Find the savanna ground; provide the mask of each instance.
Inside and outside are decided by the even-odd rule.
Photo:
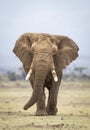
[[[5,82],[0,82],[0,130],[47,130],[45,129],[52,130],[90,130],[90,81],[77,81],[72,82],[62,81],[61,86],[59,91],[58,102],[58,112],[56,116],[34,116],[36,108],[36,106],[35,105],[29,109],[30,110],[24,111],[23,108],[24,104],[26,103],[31,95],[32,91],[33,90],[29,87],[30,85],[28,81],[20,81],[12,82],[9,81]],[[48,96],[48,93],[46,89],[46,93]]]

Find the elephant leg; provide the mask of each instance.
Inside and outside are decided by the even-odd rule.
[[[48,101],[47,106],[47,110],[46,108],[48,115],[56,115],[57,111],[57,99],[59,87],[59,84],[58,83],[54,83],[52,87],[50,88],[49,93]],[[57,84],[57,85],[56,86],[56,84]]]
[[[43,93],[40,97],[40,100],[39,98],[36,105],[37,109],[35,115],[38,116],[42,116],[47,115],[45,104],[45,95],[44,90],[43,88]],[[34,89],[34,85],[35,81],[34,82],[35,78],[35,75],[33,74],[30,79],[30,84],[31,82],[32,89]]]
[[[62,69],[58,71],[57,70],[58,82],[51,81],[53,82],[51,84],[52,86],[49,85],[49,94],[47,106],[46,110],[47,110],[48,115],[56,115],[57,111],[58,111],[57,106],[57,100],[59,88],[61,82],[62,76]]]
[[[37,105],[36,116],[43,116],[47,115],[45,104],[45,94],[44,93],[39,97],[41,98],[37,101]]]

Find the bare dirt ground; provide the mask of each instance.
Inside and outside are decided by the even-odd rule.
[[[58,100],[58,112],[56,116],[34,116],[36,108],[36,106],[35,105],[29,109],[30,110],[24,111],[23,108],[24,104],[28,101],[29,97],[31,96],[32,90],[29,86],[29,82],[24,81],[10,82],[6,81],[8,82],[1,82],[0,85],[0,130],[47,130],[45,129],[52,130],[90,130],[90,82],[83,81],[83,82],[79,81],[75,82],[68,82],[62,81],[62,83],[59,91]],[[48,95],[47,89],[46,91],[46,95]]]

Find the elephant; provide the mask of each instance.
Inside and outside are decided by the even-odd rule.
[[[23,67],[27,75],[26,77],[26,81],[28,78],[30,82],[33,90],[32,94],[28,102],[25,104],[23,109],[26,110],[36,103],[36,107],[37,107],[35,115],[38,116],[52,115],[56,115],[58,110],[57,107],[57,103],[59,88],[61,82],[63,71],[64,68],[77,58],[79,54],[78,55],[79,48],[75,42],[70,38],[68,36],[60,35],[56,35],[44,33],[31,33],[27,32],[27,33],[22,34],[16,41],[13,51],[18,58],[19,58],[23,65]],[[46,100],[45,93],[45,86],[48,90],[48,96],[47,103],[46,105],[45,98]]]

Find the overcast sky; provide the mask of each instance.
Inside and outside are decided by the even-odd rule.
[[[73,39],[78,45],[80,49],[79,53],[80,57],[85,56],[90,58],[90,0],[0,0],[0,66],[10,66],[17,65],[21,62],[16,58],[12,52],[16,39],[23,33],[28,32],[41,32],[62,35],[66,35]]]

